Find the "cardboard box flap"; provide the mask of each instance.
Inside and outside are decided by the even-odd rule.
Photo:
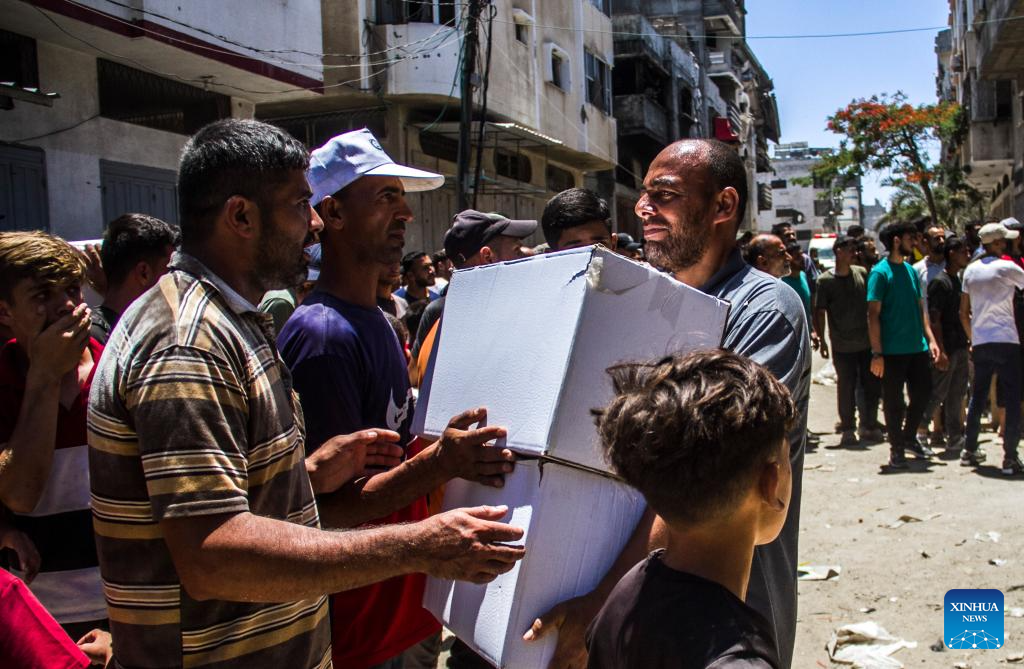
[[[506,445],[520,452],[542,454],[549,434],[587,284],[584,276],[591,256],[589,248],[535,258],[460,270],[454,273],[446,299],[442,325],[429,371],[430,383],[421,389],[413,430],[421,435],[435,437],[442,433],[451,417],[471,407],[487,406],[489,423],[509,427]],[[521,271],[520,263],[538,261],[539,271]]]

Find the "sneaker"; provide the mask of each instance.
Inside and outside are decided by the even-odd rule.
[[[938,432],[931,432],[929,439],[929,444],[932,449],[944,449],[946,446],[946,440],[943,434]]]
[[[966,449],[961,451],[960,458],[960,462],[961,466],[965,466],[974,467],[978,466],[985,461],[986,457],[985,452],[979,449],[972,452]]]
[[[946,452],[959,454],[964,449],[965,443],[965,436],[959,436],[950,439],[946,445]]]
[[[1010,459],[1004,459],[1002,465],[1001,473],[1005,476],[1012,476],[1024,473],[1024,463],[1016,456]]]
[[[907,469],[909,465],[905,453],[903,449],[895,449],[895,448],[890,451],[889,467],[893,469]]]
[[[912,440],[907,446],[907,450],[914,454],[917,459],[928,459],[934,456],[936,454],[919,438]]]
[[[843,430],[839,445],[841,447],[856,446],[858,443],[858,439],[854,430]]]
[[[858,432],[859,440],[864,443],[880,443],[885,441],[885,436],[881,429],[877,427],[873,428],[861,429]]]

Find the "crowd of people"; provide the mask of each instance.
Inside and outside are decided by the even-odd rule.
[[[646,243],[612,233],[609,205],[589,189],[570,188],[549,200],[538,222],[473,210],[457,212],[438,252],[406,251],[406,232],[414,216],[404,195],[441,187],[443,176],[394,163],[367,129],[341,134],[312,152],[279,128],[255,121],[225,120],[206,126],[189,139],[179,163],[179,227],[142,214],[126,214],[108,224],[101,247],[81,250],[46,232],[0,232],[0,474],[0,545],[9,570],[0,571],[0,665],[11,666],[434,668],[439,657],[441,624],[421,606],[426,575],[485,584],[513,568],[525,552],[503,506],[440,511],[444,485],[457,477],[500,488],[515,468],[515,453],[497,445],[508,429],[488,423],[486,407],[465,407],[435,442],[410,433],[416,393],[437,342],[452,271],[601,243],[671,274],[682,283],[732,303],[721,349],[613,368],[615,398],[596,418],[601,442],[616,473],[643,493],[650,505],[633,536],[594,590],[559,604],[523,632],[526,643],[558,634],[552,667],[605,667],[704,666],[741,658],[756,667],[790,667],[795,635],[797,545],[812,347],[836,361],[842,443],[881,441],[887,428],[893,468],[906,466],[905,452],[930,457],[916,430],[927,415],[966,465],[982,461],[976,434],[994,375],[1005,428],[1004,473],[1019,473],[1020,350],[1013,310],[1014,287],[1024,288],[1015,228],[993,223],[978,229],[979,258],[968,264],[972,244],[929,226],[920,266],[905,263],[924,242],[914,226],[890,225],[880,236],[889,256],[879,261],[872,242],[852,233],[835,241],[836,268],[823,273],[801,248],[790,225],[737,242],[748,198],[744,165],[732,148],[712,140],[686,140],[667,146],[650,166],[636,208]],[[466,643],[455,642],[448,667],[488,666]],[[973,345],[973,381],[966,421],[960,415]],[[101,297],[90,310],[82,295],[87,283]],[[540,229],[543,248],[524,245]],[[876,419],[881,397],[886,426]]]
[[[842,448],[889,441],[888,468],[907,469],[907,452],[927,461],[941,448],[965,466],[977,467],[987,458],[977,445],[982,415],[990,411],[1003,441],[1002,474],[1010,477],[1024,472],[1018,453],[1021,391],[1021,334],[1024,330],[1024,268],[1018,220],[1012,218],[967,226],[962,236],[926,219],[885,225],[878,235],[887,255],[879,260],[874,243],[858,225],[833,240],[834,267],[824,272],[803,253],[792,227],[784,223],[751,238],[743,251],[749,263],[791,285],[804,302],[812,327],[811,342],[824,358],[831,358],[836,372],[838,424]],[[878,420],[879,403],[885,420],[884,427]]]

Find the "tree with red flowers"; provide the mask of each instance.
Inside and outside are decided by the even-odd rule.
[[[941,142],[954,139],[961,128],[960,106],[950,102],[913,106],[901,91],[891,96],[884,94],[854,101],[828,118],[827,129],[842,136],[838,150],[823,157],[812,170],[813,177],[832,183],[832,190],[825,197],[833,197],[843,190],[844,185],[870,172],[884,172],[888,174],[888,184],[907,183],[920,189],[933,221],[940,221],[933,187],[942,180],[945,168],[930,158],[928,150]]]

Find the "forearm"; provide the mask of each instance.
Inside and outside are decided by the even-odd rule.
[[[938,345],[930,324],[929,314],[926,308],[922,304],[920,308],[923,316],[922,320],[925,336],[928,343],[932,346]]]
[[[814,329],[823,340],[825,333],[826,309],[815,309],[813,313],[813,318],[812,325]]]
[[[945,349],[942,333],[941,313],[936,312],[932,312],[930,322],[931,330],[935,343],[940,351],[944,353]]]
[[[177,524],[195,523],[196,519],[167,520],[161,523],[165,533],[174,538],[172,552],[183,584],[192,598],[247,602],[288,602],[356,588],[396,576],[423,570],[414,557],[419,531],[415,525],[393,525],[365,530],[330,532],[246,513],[231,515],[209,532],[193,532]]]
[[[880,319],[878,314],[873,314],[869,309],[868,318],[868,326],[869,338],[872,352],[882,352],[882,343]]]
[[[318,506],[322,525],[327,528],[343,528],[354,527],[383,517],[407,506],[420,497],[436,489],[448,480],[436,459],[437,445],[432,444],[416,455],[393,469],[365,478],[360,479],[344,486],[336,492],[318,497]]]
[[[55,445],[60,386],[60,380],[36,380],[30,374],[16,424],[8,442],[0,447],[0,502],[13,511],[21,513],[31,512],[37,504],[43,492],[52,464]]]

